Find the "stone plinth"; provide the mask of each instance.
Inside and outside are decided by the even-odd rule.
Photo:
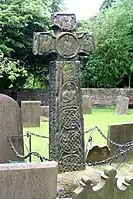
[[[83,114],[91,114],[92,112],[92,105],[91,101],[87,95],[83,95],[83,105],[82,103]]]
[[[22,123],[21,110],[18,104],[11,98],[5,95],[1,94],[0,95],[0,163],[7,163],[10,161],[8,160],[14,161],[18,161],[23,160],[18,157],[17,157],[11,148],[10,144],[8,141],[8,136],[9,136],[14,146],[19,153],[23,155],[24,151],[23,144],[23,134]]]
[[[1,164],[0,167],[0,191],[1,189],[0,198],[3,199],[46,199],[56,199],[57,176],[57,163],[55,162],[47,162],[43,163],[26,163],[6,164]]]
[[[122,96],[118,96],[116,102],[116,113],[117,115],[121,115],[128,114],[128,105],[129,99],[126,97]]]
[[[26,127],[40,127],[40,123],[41,107],[41,101],[23,101],[21,102],[22,116],[23,126]]]

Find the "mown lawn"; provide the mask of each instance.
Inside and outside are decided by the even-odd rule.
[[[108,125],[116,123],[120,123],[133,122],[133,110],[131,109],[129,110],[129,114],[127,115],[116,115],[115,113],[115,109],[113,108],[93,108],[92,113],[93,114],[88,115],[84,115],[84,130],[86,131],[96,126],[98,126],[100,129],[104,134],[105,135],[107,135],[108,127]],[[43,139],[36,137],[32,136],[32,151],[33,151],[37,152],[43,156],[48,157],[49,146],[48,139]],[[24,128],[24,132],[29,131],[37,134],[44,135],[48,136],[48,122],[42,122],[42,120],[47,119],[45,118],[41,118],[41,125],[40,128]],[[101,145],[102,144],[106,144],[106,142],[98,132],[99,131],[94,131],[93,136],[93,143]],[[86,142],[89,135],[89,134],[86,134],[85,136],[85,140]],[[28,141],[26,137],[25,139],[25,143],[28,147]],[[25,149],[25,154],[27,154],[27,152]],[[32,158],[32,160],[37,160],[34,158]]]

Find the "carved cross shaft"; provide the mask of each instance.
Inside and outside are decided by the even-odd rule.
[[[76,18],[74,14],[53,14],[52,17],[52,25],[53,33],[47,33],[43,32],[34,34],[34,43],[33,48],[34,54],[39,55],[46,55],[52,53],[56,53],[58,61],[50,62],[49,69],[50,73],[49,98],[49,147],[50,159],[58,160],[59,166],[59,170],[62,172],[67,171],[71,171],[80,169],[84,168],[83,164],[85,159],[84,154],[84,129],[82,109],[81,105],[82,103],[82,99],[79,76],[79,61],[77,61],[79,54],[85,55],[94,50],[94,42],[92,36],[88,33],[75,33],[76,25]]]

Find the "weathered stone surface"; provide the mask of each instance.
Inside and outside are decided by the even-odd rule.
[[[10,137],[16,149],[19,153],[23,155],[24,151],[23,146],[23,134],[22,123],[21,110],[18,104],[11,98],[5,95],[1,94],[0,95],[0,163],[8,163],[9,160],[14,161],[20,161],[21,159],[17,157],[16,156],[14,152],[12,150],[10,145],[8,141],[8,136]]]
[[[41,116],[48,117],[49,117],[49,106],[41,106]]]
[[[116,114],[119,115],[128,114],[128,105],[129,99],[126,97],[122,96],[118,96],[116,102]]]
[[[49,52],[56,52],[55,49],[55,38],[53,34],[45,32],[42,32],[38,33],[34,33],[34,38],[33,53],[36,55],[45,55]]]
[[[45,199],[43,198],[50,199],[56,199],[57,176],[57,163],[55,162],[47,162],[43,163],[26,163],[6,164],[1,164],[0,167],[0,182],[1,180],[0,187],[1,192],[0,195],[1,199]]]
[[[49,108],[50,131],[50,148],[51,158],[57,152],[57,158],[59,162],[59,166],[60,170],[65,171],[69,171],[76,170],[81,167],[81,165],[84,161],[84,142],[83,121],[83,117],[81,109],[81,104],[82,100],[81,97],[81,93],[79,83],[79,61],[58,61],[56,62],[51,62],[50,67],[50,99],[49,104],[50,110]],[[54,79],[56,75],[57,80],[56,82],[51,80],[55,80]],[[58,132],[58,140],[55,139]],[[54,74],[54,67],[56,74]]]
[[[99,181],[100,179],[100,175],[99,171],[90,167],[86,167],[88,168],[86,170],[78,171],[69,172],[58,174],[58,182],[57,180],[58,191],[60,190],[59,194],[61,198],[67,198],[72,197],[72,194],[75,189],[80,185],[80,182],[82,178],[82,176],[86,175],[92,180],[92,184],[96,185]]]
[[[38,127],[40,126],[40,122],[41,108],[41,101],[23,101],[21,102],[22,116],[23,126],[26,127]]]
[[[76,28],[76,18],[75,14],[71,14],[67,13],[69,14],[63,13],[53,13],[51,17],[51,24],[52,22],[51,26],[53,29],[57,27],[62,31],[74,31]]]
[[[133,123],[125,123],[121,124],[113,124],[108,126],[108,138],[114,142],[120,144],[125,144],[132,141],[133,139]],[[107,143],[110,150],[111,150],[110,154],[111,156],[113,155],[117,155],[115,154],[120,152],[119,147],[117,147],[109,142]],[[126,156],[128,160],[129,159],[133,157],[133,150],[132,150],[126,154],[129,154]],[[127,149],[121,148],[121,150],[125,150]]]
[[[79,82],[79,62],[74,60],[77,60],[79,54],[89,54],[94,48],[94,41],[92,35],[86,33],[76,34],[74,30],[75,30],[76,26],[76,16],[73,14],[64,14],[56,13],[52,15],[52,25],[53,33],[34,33],[34,39],[33,52],[40,55],[53,53],[56,53],[58,61],[50,62],[50,85],[49,112],[49,119],[50,123],[49,127],[50,149],[50,159],[58,160],[59,164],[59,171],[62,172],[75,170],[84,168],[83,164],[84,162],[84,136],[83,119],[83,115],[81,105],[82,105],[81,90]]]
[[[96,146],[93,146],[88,150],[86,158],[86,162],[89,163],[94,162],[98,162],[104,160],[108,158],[110,154],[110,151],[107,146],[100,146],[94,145]]]
[[[86,95],[83,95],[83,105],[82,103],[83,114],[91,114],[92,112],[92,108],[91,99],[88,99],[90,98]]]
[[[128,198],[128,199],[132,199],[133,191],[133,177],[130,177],[128,176],[124,178],[119,177],[119,178],[116,177],[117,171],[113,168],[108,166],[104,169],[104,173],[102,174],[101,175],[100,181],[96,184],[98,185],[92,185],[92,180],[86,175],[82,177],[80,184],[80,186],[75,190],[72,198],[75,199],[100,199],[98,198],[107,199],[119,199],[119,198],[123,199]]]

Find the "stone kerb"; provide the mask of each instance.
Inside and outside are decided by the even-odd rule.
[[[55,162],[47,162],[43,163],[26,163],[6,164],[1,164],[0,167],[0,191],[1,189],[0,198],[3,199],[46,199],[56,199],[57,179],[57,163]]]
[[[23,126],[26,127],[40,127],[40,123],[41,107],[41,101],[23,101],[21,102],[22,116]]]
[[[75,199],[97,199],[101,198],[102,199],[125,199],[132,199],[133,195],[133,177],[129,176],[125,177],[117,176],[117,172],[113,167],[109,166],[107,166],[104,170],[104,171],[101,175],[100,181],[95,185],[93,183],[90,178],[86,175],[82,177],[79,187],[75,190],[72,198]]]

